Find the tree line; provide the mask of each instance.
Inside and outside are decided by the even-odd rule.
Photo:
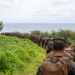
[[[52,30],[54,31],[48,32],[44,32],[37,30],[33,31],[32,30],[30,34],[39,35],[48,37],[52,38],[50,37],[55,38],[61,37],[60,38],[68,39],[75,40],[75,32],[71,30],[65,30],[61,29],[57,31]]]

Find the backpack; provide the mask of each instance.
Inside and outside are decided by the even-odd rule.
[[[67,72],[68,74],[66,61],[65,57],[57,56],[59,57],[46,58],[43,63],[41,69],[41,75],[68,75]]]

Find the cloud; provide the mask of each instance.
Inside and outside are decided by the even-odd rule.
[[[74,10],[75,6],[75,0],[0,0],[0,19],[6,22],[74,22],[75,12],[75,8]]]

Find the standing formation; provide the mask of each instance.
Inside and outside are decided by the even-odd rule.
[[[72,51],[70,47],[71,43],[65,41],[65,40],[58,38],[57,38],[53,40],[52,51],[48,53],[47,52],[46,58],[43,62],[39,67],[37,71],[36,75],[75,75],[75,64],[74,59],[75,61],[75,55],[73,51]]]

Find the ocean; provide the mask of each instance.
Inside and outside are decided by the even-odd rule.
[[[1,32],[18,32],[25,33],[25,32],[29,33],[34,30],[39,30],[45,32],[50,32],[54,30],[55,31],[57,31],[61,29],[65,30],[68,29],[74,31],[75,31],[75,24],[67,23],[4,23],[4,26]]]

